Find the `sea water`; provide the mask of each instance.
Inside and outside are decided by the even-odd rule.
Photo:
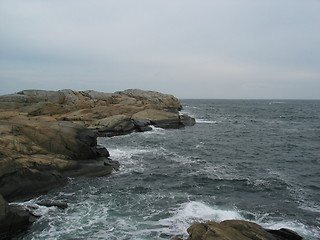
[[[183,100],[184,112],[196,118],[197,125],[181,129],[165,130],[153,127],[153,131],[109,138],[99,138],[98,142],[110,151],[111,158],[120,162],[121,170],[109,176],[97,178],[81,178],[71,179],[68,185],[35,199],[20,204],[30,207],[38,201],[52,201],[68,203],[69,207],[63,210],[52,207],[40,207],[35,211],[43,216],[30,228],[28,233],[18,237],[18,239],[106,239],[110,240],[141,239],[170,239],[176,236],[187,238],[186,229],[193,223],[199,221],[222,221],[228,219],[242,219],[255,222],[266,228],[290,228],[307,239],[320,239],[320,107],[320,101],[228,100]]]

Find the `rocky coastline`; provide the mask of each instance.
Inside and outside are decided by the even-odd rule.
[[[119,170],[119,163],[111,159],[107,149],[97,144],[97,137],[129,134],[136,131],[141,132],[152,130],[152,126],[169,129],[195,125],[195,119],[178,113],[182,108],[180,101],[174,96],[153,91],[145,91],[133,89],[111,93],[105,93],[91,90],[85,91],[62,90],[58,91],[32,90],[26,90],[12,94],[0,96],[0,239],[10,239],[10,236],[26,229],[37,217],[24,209],[8,202],[30,199],[45,193],[52,189],[65,185],[68,181],[68,177],[84,176],[89,177],[104,176],[110,174],[115,170]],[[303,239],[301,238],[292,238],[291,230],[263,230],[259,225],[242,221],[216,224],[214,222],[193,224],[188,230],[190,235],[189,240],[230,239],[271,239]],[[47,205],[68,206],[58,203],[41,203]]]
[[[107,149],[97,145],[97,136],[110,136],[127,134],[137,131],[150,131],[152,125],[163,128],[178,128],[195,124],[194,119],[184,115],[178,115],[182,107],[178,99],[171,95],[150,91],[133,89],[114,93],[106,93],[94,91],[82,91],[64,90],[56,91],[34,90],[26,90],[13,94],[0,96],[0,208],[1,212],[0,219],[0,239],[22,229],[35,219],[31,216],[25,215],[24,210],[11,207],[7,202],[29,199],[45,193],[54,188],[65,185],[68,181],[68,177],[84,176],[91,177],[108,175],[119,168],[119,163],[111,159]]]

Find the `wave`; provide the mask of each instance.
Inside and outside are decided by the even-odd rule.
[[[229,219],[244,219],[237,210],[224,210],[217,207],[212,207],[202,202],[196,201],[186,202],[181,204],[177,209],[171,211],[172,216],[170,217],[159,220],[157,223],[165,227],[166,230],[167,228],[168,234],[184,235],[188,227],[193,223],[197,221],[201,222],[210,221],[216,221],[218,222]],[[174,229],[171,228],[174,227]]]
[[[147,134],[166,134],[166,130],[162,128],[156,127],[152,125],[150,127],[153,129],[150,131],[144,132],[140,134],[146,135],[145,134],[149,135]]]
[[[270,106],[272,104],[286,104],[286,102],[280,101],[272,101],[274,102],[269,102]]]
[[[130,159],[133,157],[131,156],[144,154],[155,151],[153,150],[155,149],[144,149],[126,148],[109,148],[109,152],[111,157],[115,160]]]
[[[196,123],[212,124],[214,124],[218,122],[216,121],[202,119],[196,119]]]

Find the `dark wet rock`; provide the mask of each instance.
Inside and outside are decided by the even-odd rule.
[[[109,152],[106,148],[101,146],[97,146],[96,148],[97,156],[100,157],[106,157],[106,158],[110,157],[110,153]]]
[[[0,181],[0,188],[1,192],[9,201],[18,200],[22,200],[29,199],[34,197],[45,193],[52,189],[65,185],[68,179],[56,171],[40,170],[24,167],[17,165],[16,168],[20,168],[8,175],[1,176]]]
[[[283,228],[282,228],[278,230],[265,230],[267,231],[276,237],[277,240],[299,240],[303,239],[302,237],[295,232],[289,229]]]
[[[25,230],[36,220],[36,218],[30,214],[23,207],[16,205],[11,205],[13,206],[8,205],[4,199],[1,194],[0,197],[0,239],[11,239],[12,236],[16,235]]]

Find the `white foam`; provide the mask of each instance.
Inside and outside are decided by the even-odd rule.
[[[181,204],[176,210],[172,211],[173,215],[171,217],[159,220],[158,223],[166,227],[167,231],[171,233],[180,234],[185,234],[186,229],[194,222],[197,221],[203,222],[204,221],[216,221],[218,222],[229,219],[244,219],[236,210],[228,210],[220,209],[217,207],[213,207],[201,202],[195,201],[192,201]]]
[[[194,114],[191,113],[191,112],[184,110],[183,110],[178,113],[181,115],[187,115],[191,117],[195,118]]]
[[[50,207],[48,207],[36,204],[37,199],[33,199],[25,202],[17,202],[10,204],[13,205],[18,205],[25,209],[26,209],[36,216],[40,216],[41,217],[47,215],[50,211],[54,211],[58,208],[54,206]]]
[[[138,155],[148,153],[154,151],[150,149],[144,149],[126,148],[109,148],[109,150],[108,150],[112,159],[116,160],[129,159],[133,157],[131,156]]]
[[[153,129],[150,131],[143,132],[143,134],[165,134],[166,132],[166,130],[162,128],[156,127],[152,125],[149,126]]]
[[[202,119],[196,119],[196,123],[209,124],[214,124],[218,122],[216,121]]]

